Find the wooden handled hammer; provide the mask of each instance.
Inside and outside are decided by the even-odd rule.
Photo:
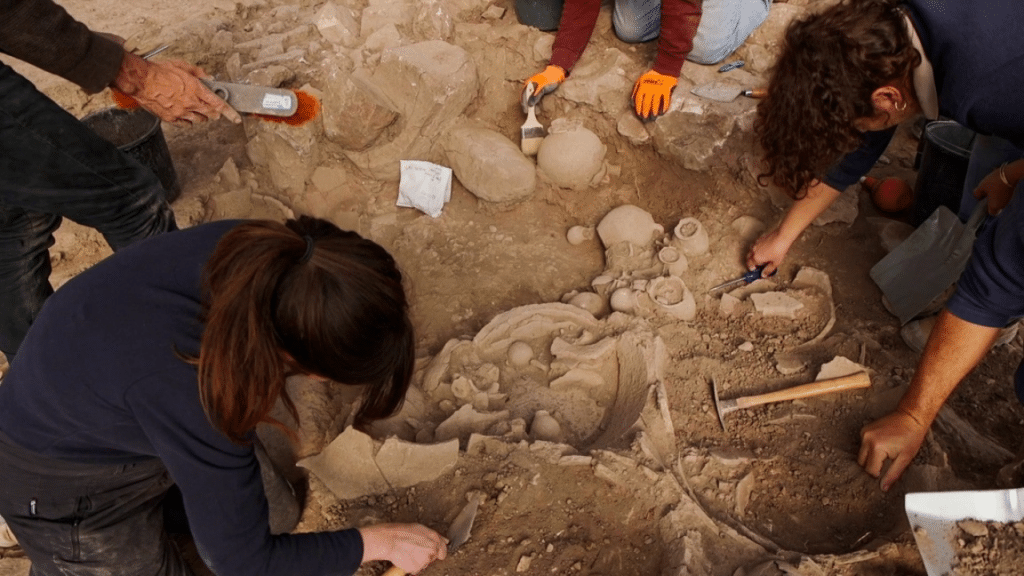
[[[760,395],[746,396],[728,400],[720,400],[718,395],[717,380],[712,376],[712,382],[715,405],[720,422],[724,430],[726,429],[724,416],[730,412],[737,410],[765,404],[789,400],[812,397],[829,393],[869,387],[871,383],[868,374],[862,371],[842,377],[818,381]]]

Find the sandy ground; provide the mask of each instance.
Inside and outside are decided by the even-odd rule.
[[[880,293],[866,272],[885,253],[872,217],[880,215],[864,191],[856,190],[860,215],[851,225],[836,223],[807,230],[772,283],[783,291],[803,266],[824,271],[830,277],[836,320],[824,339],[803,352],[807,367],[787,376],[776,370],[776,354],[812,339],[826,327],[829,308],[811,306],[793,320],[762,317],[745,301],[733,315],[723,315],[707,288],[742,272],[741,257],[749,243],[730,226],[741,215],[772,225],[782,213],[746,168],[755,153],[750,134],[732,139],[711,168],[699,173],[678,168],[647,146],[634,146],[615,132],[615,120],[591,109],[579,111],[608,147],[608,161],[622,170],[616,180],[581,192],[541,186],[533,198],[502,211],[485,205],[455,181],[450,202],[439,219],[394,206],[397,185],[360,178],[349,199],[360,214],[386,224],[360,230],[392,251],[408,277],[421,358],[430,359],[450,338],[470,338],[500,312],[528,304],[556,302],[572,290],[586,290],[606,264],[598,241],[569,245],[564,233],[572,225],[594,226],[613,207],[629,203],[643,208],[668,230],[687,215],[702,220],[711,238],[712,255],[691,260],[689,283],[699,307],[693,322],[652,318],[652,331],[664,341],[669,360],[663,384],[674,433],[676,460],[666,469],[645,465],[630,446],[595,454],[592,465],[560,466],[540,451],[512,443],[461,455],[455,468],[435,480],[389,494],[346,500],[335,498],[319,480],[294,471],[306,500],[300,531],[334,529],[372,521],[420,521],[443,532],[471,491],[486,495],[469,542],[453,557],[422,574],[755,574],[924,575],[903,507],[903,495],[910,489],[993,488],[1006,454],[1017,452],[1024,412],[1014,400],[1009,378],[1021,357],[1021,338],[994,350],[953,396],[950,406],[979,433],[975,437],[949,426],[931,435],[908,478],[886,494],[856,464],[860,427],[889,410],[912,375],[917,356],[900,339],[898,321],[883,308]],[[282,217],[284,204],[266,200],[229,205],[219,171],[228,159],[255,178],[259,194],[275,197],[265,169],[249,162],[244,128],[221,122],[195,127],[163,126],[184,191],[174,207],[182,227],[221,217]],[[176,23],[178,32],[205,19],[236,33],[273,26],[275,2],[228,3],[191,0],[167,3],[68,0],[62,4],[95,29],[117,32],[146,49],[162,26]],[[869,369],[871,389],[732,412],[720,426],[709,384],[714,377],[724,398],[775,390],[813,380],[821,365],[841,355]],[[52,251],[56,286],[106,256],[110,250],[94,232],[66,222]],[[77,115],[109,105],[106,94],[86,97],[59,80],[22,67],[39,86]],[[904,130],[873,175],[914,178],[912,167],[917,142]],[[504,106],[487,119],[513,139],[523,118],[515,100],[522,71],[510,65]],[[329,421],[306,422],[307,451],[323,446],[334,432]],[[0,561],[0,576],[27,574],[28,561],[9,550]],[[185,37],[176,51],[220,74],[225,63],[190,51]],[[496,25],[514,22],[511,1],[496,2],[508,12]],[[642,62],[651,56],[653,44],[629,52]],[[979,437],[1003,451],[978,450]],[[301,1],[299,11],[312,13],[319,5]],[[380,574],[384,566],[367,566],[360,574]],[[332,165],[346,166],[343,158],[330,157]],[[624,47],[613,38],[594,41]]]

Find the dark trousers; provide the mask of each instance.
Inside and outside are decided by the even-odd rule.
[[[164,529],[162,502],[172,483],[162,463],[156,459],[142,463],[122,465],[92,465],[66,462],[42,457],[14,445],[0,433],[0,468],[3,472],[0,484],[0,513],[9,524],[32,563],[30,576],[53,576],[73,574],[77,576],[192,576],[193,572],[187,566]]]
[[[48,249],[53,243],[52,233],[60,224],[63,217],[98,230],[115,251],[137,240],[176,229],[174,215],[166,201],[165,191],[154,173],[107,142],[35,88],[31,83],[4,64],[0,63],[0,350],[11,360],[43,303],[53,290],[48,280],[51,270]]]
[[[181,496],[161,461],[155,459],[141,463],[124,465],[102,465],[68,462],[42,456],[18,446],[0,431],[0,514],[9,524],[20,545],[32,562],[30,576],[195,576],[168,532],[187,535],[189,528]],[[292,489],[257,438],[254,443],[254,452],[259,463],[270,514],[269,528],[272,534],[290,533],[297,525],[301,512],[301,506]],[[203,573],[210,573],[201,560],[204,552],[199,548],[193,566]]]

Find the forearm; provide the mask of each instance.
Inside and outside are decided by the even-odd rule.
[[[698,0],[662,0],[661,28],[658,43],[658,52],[653,67],[656,72],[673,77],[678,77],[685,59],[693,49],[693,43],[702,15],[702,2]]]
[[[778,228],[779,237],[791,245],[813,221],[837,200],[841,192],[825,184],[818,182],[809,187],[805,196],[795,201],[784,217]]]
[[[552,49],[552,56],[549,63],[560,67],[568,74],[585,49],[594,30],[600,9],[601,1],[587,0],[566,0],[563,5],[563,11],[558,31]]]
[[[999,328],[977,325],[961,319],[944,309],[933,328],[909,388],[897,406],[898,410],[908,415],[925,427],[930,426],[947,399],[956,387],[984,357],[998,336]]]
[[[78,85],[87,92],[94,93],[102,90],[108,85],[118,69],[123,51],[117,43],[92,32],[83,24],[75,20],[60,6],[49,0],[0,0],[0,50],[28,63],[64,78]]]

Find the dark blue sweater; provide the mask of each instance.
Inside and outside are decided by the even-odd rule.
[[[0,429],[20,446],[56,459],[99,464],[123,463],[160,458],[182,491],[193,534],[218,575],[300,574],[305,575],[351,574],[358,568],[363,552],[361,537],[355,529],[328,533],[271,536],[268,526],[268,508],[253,448],[233,444],[209,423],[200,404],[195,367],[181,360],[175,353],[197,354],[202,330],[200,315],[201,270],[220,237],[239,222],[223,221],[151,238],[120,251],[70,281],[49,298],[30,331],[0,389]]]
[[[925,52],[933,67],[939,103],[939,113],[978,133],[1000,137],[1024,149],[1024,36],[1020,33],[1024,25],[1024,2],[1013,0],[980,0],[973,2],[960,2],[945,0],[911,0],[906,4]],[[868,172],[884,151],[895,129],[882,132],[866,133],[864,143],[860,149],[845,158],[827,174],[823,182],[838,190],[844,190]]]

